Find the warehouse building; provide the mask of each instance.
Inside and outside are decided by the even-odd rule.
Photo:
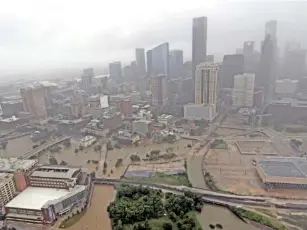
[[[256,168],[259,175],[262,181],[266,188],[302,188],[307,189],[307,159],[302,158],[298,157],[267,157],[269,158],[258,160],[257,163]]]

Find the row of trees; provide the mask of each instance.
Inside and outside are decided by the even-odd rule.
[[[144,221],[150,219],[162,217],[164,214],[164,210],[162,200],[162,194],[163,194],[161,190],[152,190],[145,187],[140,186],[140,187],[126,185],[122,185],[118,190],[116,200],[108,206],[107,210],[112,221],[113,226],[119,226],[125,224],[132,224],[138,222]]]
[[[118,230],[123,229],[123,225],[128,224],[134,224],[133,229],[136,230],[144,229],[148,230],[152,228],[149,225],[148,220],[162,217],[168,215],[169,219],[175,224],[176,224],[179,230],[190,230],[195,229],[196,225],[195,219],[186,214],[195,210],[200,212],[202,208],[203,202],[201,196],[188,192],[183,195],[178,195],[170,193],[165,194],[160,190],[156,190],[141,186],[121,185],[118,189],[116,200],[108,206],[107,210],[112,221],[113,228]],[[173,229],[173,224],[166,221],[162,225],[164,230],[169,230]]]

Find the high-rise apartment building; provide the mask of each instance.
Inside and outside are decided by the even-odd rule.
[[[0,173],[0,206],[2,207],[10,201],[12,200],[16,192],[16,189],[14,181],[13,174],[7,173]]]
[[[138,77],[144,76],[146,72],[145,59],[145,53],[144,48],[136,48],[135,52],[136,60],[136,70]]]
[[[171,50],[169,54],[169,56],[170,78],[179,78],[184,76],[183,69],[183,51],[181,50]]]
[[[163,106],[167,104],[167,80],[165,75],[161,75],[161,74],[157,76],[153,76],[151,79],[151,87],[152,105],[155,106]]]
[[[206,62],[198,65],[196,69],[195,78],[195,104],[217,105],[218,85],[218,79],[219,65],[215,63],[206,63]]]
[[[188,104],[184,106],[184,117],[187,119],[196,120],[200,120],[204,119],[210,122],[215,119],[217,115],[218,93],[218,83],[219,69],[219,65],[214,63],[205,62],[198,65],[196,69],[195,78],[195,104]]]
[[[152,49],[151,52],[151,75],[153,76],[157,76],[161,74],[165,76],[167,78],[169,75],[169,44],[167,43],[163,43],[158,46]]]
[[[122,81],[122,73],[121,62],[118,61],[118,62],[109,63],[109,71],[110,77],[113,81],[113,78],[117,83]]]
[[[37,118],[46,117],[48,116],[48,109],[49,111],[51,105],[51,101],[50,88],[39,84],[36,85],[32,85],[28,87],[22,88],[20,89],[20,93],[22,100],[23,104],[23,108],[25,112],[28,112]]]
[[[255,74],[247,73],[246,73],[234,76],[234,85],[232,98],[233,102],[233,106],[240,107],[252,107],[253,105],[254,86]]]
[[[196,68],[199,64],[204,62],[206,61],[207,43],[207,18],[205,17],[200,17],[196,18],[193,18],[192,39],[192,79],[193,77],[195,83],[195,74]]]

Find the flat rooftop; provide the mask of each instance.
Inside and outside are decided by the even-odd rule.
[[[9,173],[0,173],[0,184],[4,183],[5,182],[13,177],[13,174]]]
[[[265,176],[272,177],[278,177],[299,178],[307,178],[307,159],[296,157],[269,157],[269,158],[262,160],[260,160],[257,162],[261,168],[262,168],[265,175]]]
[[[68,179],[75,178],[76,176],[76,172],[80,170],[80,168],[75,168],[56,166],[43,166],[34,170],[34,171],[31,175],[31,177],[40,177],[53,178]]]
[[[5,207],[10,208],[26,209],[37,210],[41,210],[45,203],[49,202],[47,201],[58,199],[70,193],[69,190],[62,189],[48,188],[32,187],[28,187],[21,193],[13,199],[7,204],[6,203]]]
[[[12,172],[20,170],[26,170],[34,166],[37,162],[37,160],[23,160],[16,158],[0,158],[0,172]]]

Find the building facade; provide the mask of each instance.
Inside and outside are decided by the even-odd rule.
[[[184,76],[183,69],[183,51],[181,50],[171,50],[169,54],[169,59],[170,65],[169,63],[170,69],[170,78],[179,78]]]
[[[221,73],[220,86],[221,88],[232,89],[234,86],[234,76],[240,74],[242,74],[244,71],[244,56],[241,54],[231,54],[229,55],[224,55],[224,56],[221,68]]]
[[[46,117],[48,116],[48,112],[50,108],[50,100],[51,102],[50,89],[47,87],[42,86],[44,85],[34,85],[29,87],[23,88],[20,89],[20,94],[22,99],[23,107],[24,111],[29,113],[36,117],[37,118]]]
[[[110,78],[116,82],[118,83],[122,81],[122,73],[121,62],[118,61],[116,62],[109,63],[109,70]]]
[[[145,56],[145,52],[144,48],[136,48],[135,52],[136,60],[136,70],[138,77],[144,76],[146,72]]]
[[[13,174],[5,173],[0,173],[0,205],[2,206],[9,202],[11,200],[12,200],[15,195],[16,191],[15,182],[14,184]]]
[[[158,75],[151,78],[151,87],[152,105],[155,106],[162,106],[166,105],[168,101],[167,98],[167,83],[166,76],[162,75]]]
[[[275,94],[279,95],[288,96],[294,95],[297,92],[298,88],[299,81],[297,80],[284,79],[282,80],[277,80],[275,86]]]
[[[132,118],[132,103],[131,96],[128,97],[122,98],[121,97],[120,104],[120,111],[122,115],[126,118]]]
[[[244,73],[245,74],[237,75],[234,78],[234,83],[233,96],[232,98],[233,102],[233,106],[238,107],[253,107],[254,84],[255,75],[254,74]]]
[[[151,76],[157,76],[161,74],[165,76],[167,78],[169,75],[169,44],[167,43],[163,43],[158,46],[152,49],[151,54],[151,59],[152,57],[151,64]]]
[[[303,77],[304,77],[306,65],[306,50],[302,49],[301,50],[300,44],[288,44],[286,47],[285,51],[284,62],[284,66],[283,70],[284,76],[282,77],[287,78],[293,80],[299,80]]]
[[[218,82],[219,66],[218,64],[210,63],[202,63],[197,66],[195,76],[195,104],[217,105],[218,87]]]
[[[195,82],[195,75],[196,67],[200,64],[206,61],[207,49],[207,17],[199,17],[197,18],[193,18],[192,39],[192,77],[194,80],[194,84]],[[195,91],[193,89],[193,96]]]

